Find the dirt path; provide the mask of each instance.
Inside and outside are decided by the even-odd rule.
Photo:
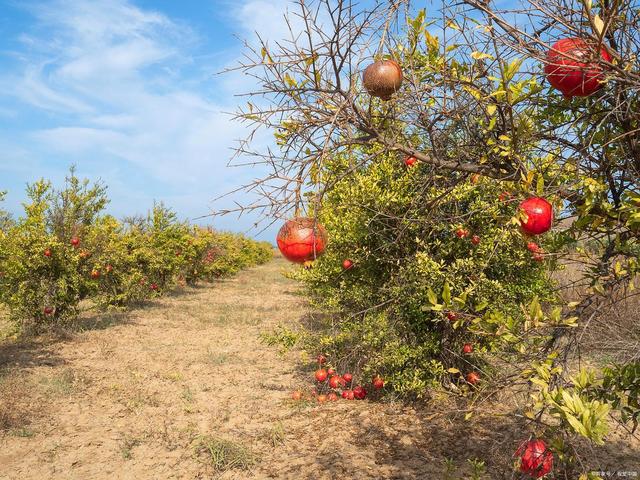
[[[281,276],[285,263],[280,259],[213,285],[190,289],[132,312],[86,320],[87,330],[56,340],[41,339],[32,343],[0,345],[0,367],[5,371],[0,380],[0,416],[11,428],[0,439],[0,479],[126,479],[271,478],[321,479],[346,478],[450,479],[466,476],[473,453],[510,450],[513,438],[494,423],[474,426],[472,440],[464,424],[392,403],[344,402],[321,405],[289,401],[289,391],[308,384],[309,375],[298,370],[300,363],[295,351],[284,356],[260,341],[260,334],[279,324],[294,325],[304,313],[305,304],[295,293],[296,285]],[[444,458],[456,458],[457,473],[445,478]],[[504,478],[511,478],[510,471],[504,470]]]

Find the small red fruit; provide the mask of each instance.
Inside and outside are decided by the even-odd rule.
[[[317,398],[318,403],[325,403],[327,400],[327,396],[324,394],[319,394]]]
[[[45,307],[44,310],[44,314],[47,315],[51,315],[53,313],[54,309],[51,307]]]
[[[330,392],[327,396],[327,400],[333,402],[338,400],[338,397],[336,393],[334,392]]]
[[[400,88],[403,78],[402,70],[398,63],[389,59],[376,61],[368,66],[363,73],[363,84],[368,93],[372,96],[380,98],[384,100],[389,100],[393,94]]]
[[[476,372],[471,372],[467,374],[466,379],[467,382],[473,385],[477,384],[480,379],[480,375]]]
[[[335,389],[339,388],[340,386],[344,384],[344,380],[340,376],[334,375],[332,376],[331,376],[329,380],[329,384],[330,388]]]
[[[521,229],[525,234],[534,235],[538,235],[546,232],[551,228],[553,219],[553,209],[551,204],[545,199],[538,197],[530,197],[522,202],[520,205],[520,210],[526,214],[526,221],[521,221]]]
[[[353,390],[353,394],[356,399],[361,399],[359,400],[365,399],[365,398],[367,394],[366,390],[361,386],[356,386]]]
[[[80,240],[78,237],[74,236],[75,237],[72,237],[70,242],[72,246],[77,247],[80,245]]]
[[[410,156],[406,158],[404,162],[407,167],[413,167],[418,161],[414,156]]]
[[[601,61],[611,62],[611,57],[604,47],[600,47],[600,53],[596,53],[596,49],[581,38],[565,38],[556,42],[547,54],[544,70],[550,84],[565,96],[570,97],[576,96],[581,97],[589,96],[599,90],[603,85],[605,67],[597,62]]]
[[[448,320],[453,321],[457,320],[458,316],[458,315],[456,312],[452,311],[448,311],[446,315],[448,319]]]
[[[532,259],[537,262],[541,262],[544,261],[544,256],[542,253],[538,252],[532,255]]]
[[[320,382],[324,382],[327,378],[327,370],[323,369],[318,369],[315,373],[315,377],[316,381]]]
[[[509,192],[505,191],[501,193],[498,198],[501,202],[504,202],[510,199],[511,197],[511,193]]]
[[[516,451],[515,455],[520,457],[520,471],[524,473],[528,474],[534,478],[540,478],[551,472],[553,465],[553,453],[547,447],[544,441],[540,439],[536,439],[525,442]]]
[[[352,268],[353,266],[353,261],[349,259],[346,259],[342,261],[342,266],[344,270],[348,270]]]
[[[113,270],[113,266],[111,265],[107,265],[105,268],[105,269],[107,273],[111,273]]]
[[[323,364],[327,361],[326,357],[323,355],[321,354],[317,356],[317,360],[318,364],[322,365]]]
[[[45,257],[51,257],[52,254],[50,249],[46,248],[48,249],[45,249],[44,254]]]
[[[469,354],[473,352],[473,348],[472,344],[468,343],[465,343],[463,346],[463,353],[465,354]]]
[[[347,383],[351,382],[353,378],[352,374],[348,373],[344,373],[342,377],[346,383]]]
[[[343,398],[348,400],[352,400],[355,398],[353,390],[343,390],[342,392],[342,396]]]
[[[100,271],[95,269],[91,271],[91,275],[90,273],[92,279],[98,279],[100,276]]]
[[[336,373],[335,369],[334,369],[330,367],[330,368],[327,369],[328,376],[332,376],[336,374]]]
[[[535,253],[539,252],[540,248],[538,244],[534,242],[528,242],[527,244],[527,248],[530,252]]]
[[[466,230],[462,228],[458,228],[455,233],[458,238],[463,238],[467,237],[469,232]]]
[[[384,386],[384,380],[379,376],[375,376],[372,381],[373,387],[378,390],[383,388]]]
[[[478,245],[480,242],[480,237],[477,235],[473,235],[471,239],[471,243],[474,245]]]
[[[153,283],[150,285],[150,289],[154,291],[157,291],[158,289],[158,285],[155,283]]]
[[[298,401],[302,399],[302,393],[300,390],[296,390],[291,393],[291,397],[294,401]]]

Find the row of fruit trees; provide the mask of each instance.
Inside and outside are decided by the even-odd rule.
[[[14,333],[28,334],[63,325],[76,320],[83,309],[103,311],[126,308],[146,300],[161,296],[173,288],[202,281],[210,281],[236,272],[242,268],[266,262],[272,258],[273,248],[269,243],[255,241],[238,234],[219,232],[180,221],[174,211],[158,203],[146,217],[130,217],[122,222],[103,212],[109,201],[103,184],[91,184],[78,178],[72,170],[63,189],[54,189],[50,182],[42,180],[28,186],[24,215],[16,219],[0,212],[0,309],[7,312]]]
[[[259,38],[238,68],[258,78],[262,87],[236,115],[254,129],[272,129],[279,149],[262,150],[243,143],[238,153],[253,155],[255,164],[267,164],[273,172],[246,187],[263,193],[266,201],[242,208],[260,210],[267,216],[288,217],[277,236],[278,248],[287,259],[305,266],[291,275],[305,283],[314,306],[326,315],[323,327],[297,336],[306,349],[319,355],[317,401],[363,397],[379,388],[407,398],[428,398],[438,391],[467,401],[463,422],[505,391],[518,406],[513,415],[530,436],[514,447],[517,469],[523,477],[600,478],[578,447],[581,438],[602,445],[613,423],[632,435],[640,417],[640,368],[636,345],[640,331],[636,323],[615,314],[617,305],[633,298],[640,250],[637,240],[640,210],[639,20],[636,2],[580,1],[526,2],[510,9],[479,0],[434,3],[421,11],[406,1],[380,2],[368,9],[348,1],[299,2],[288,23],[291,37],[275,44]],[[335,372],[351,371],[359,378],[372,378],[372,386],[361,386]]]

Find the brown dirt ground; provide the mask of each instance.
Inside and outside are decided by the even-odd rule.
[[[23,342],[7,341],[0,344],[0,479],[170,479],[231,478],[360,479],[448,479],[470,478],[470,458],[486,459],[488,473],[478,478],[514,478],[508,460],[521,438],[520,427],[507,418],[475,416],[467,423],[450,412],[444,415],[436,406],[405,405],[397,402],[345,401],[322,405],[291,401],[288,394],[297,387],[308,387],[312,365],[304,364],[296,351],[284,354],[260,341],[260,334],[280,324],[295,328],[307,309],[294,284],[280,275],[286,264],[280,259],[212,285],[186,289],[131,312],[84,318],[72,332]],[[597,467],[640,471],[640,445],[614,436],[608,447],[596,451]],[[445,473],[446,458],[454,459],[449,474]]]

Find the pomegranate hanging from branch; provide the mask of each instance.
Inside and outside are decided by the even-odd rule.
[[[278,247],[285,258],[294,263],[304,263],[315,259],[324,253],[328,239],[326,231],[322,225],[318,223],[315,219],[306,217],[297,217],[286,222],[281,228],[277,236],[277,241]]]

